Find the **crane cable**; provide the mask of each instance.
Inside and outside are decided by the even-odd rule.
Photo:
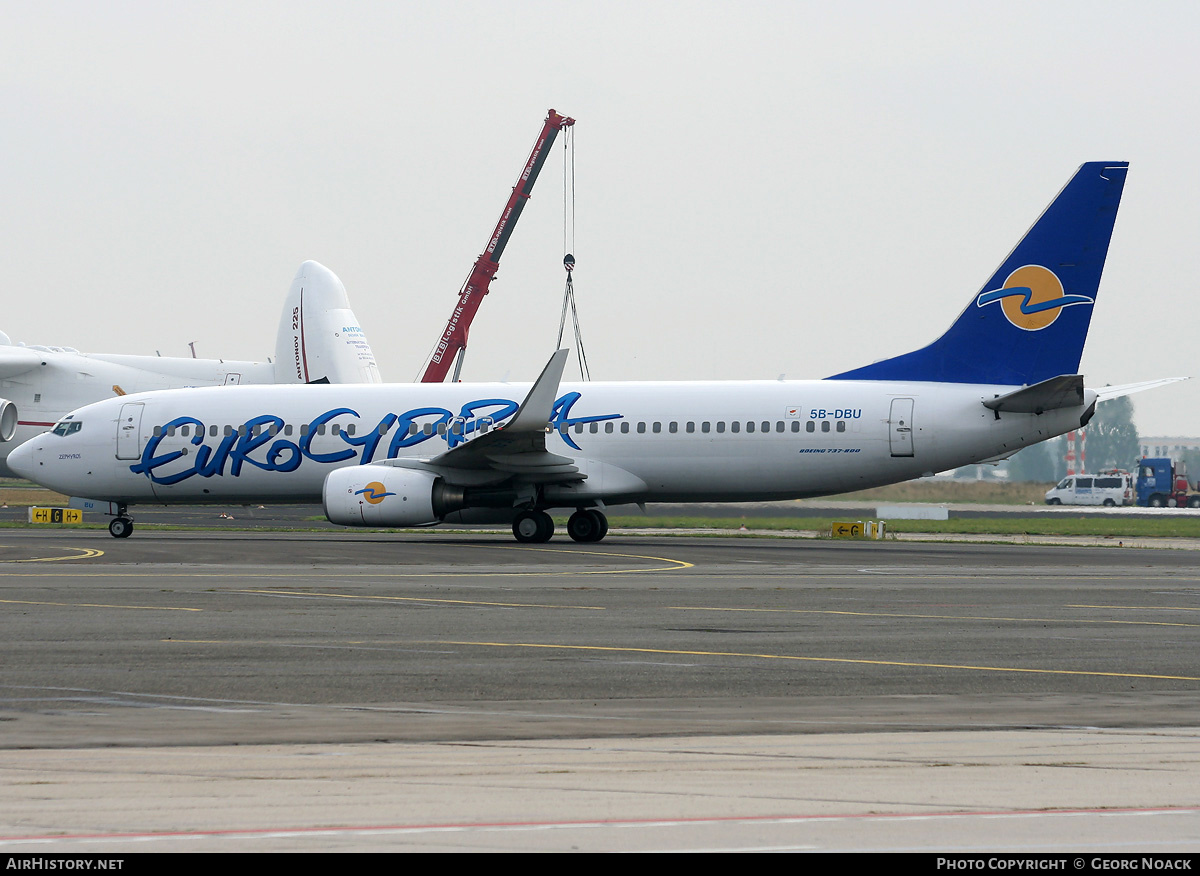
[[[568,308],[569,307],[573,326],[575,347],[582,379],[589,382],[591,378],[583,342],[573,286],[573,270],[575,266],[574,247],[575,213],[574,130],[573,126],[565,131],[563,144],[564,152],[563,248],[565,253],[563,264],[566,271],[566,280],[556,350],[561,348]]]

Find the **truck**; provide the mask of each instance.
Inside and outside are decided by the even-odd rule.
[[[1170,458],[1144,458],[1139,463],[1136,484],[1136,502],[1138,506],[1155,508],[1170,507],[1200,508],[1200,492],[1193,491],[1188,481],[1184,463],[1175,464]]]

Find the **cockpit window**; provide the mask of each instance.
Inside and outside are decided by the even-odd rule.
[[[52,434],[60,436],[65,436],[73,434],[81,430],[82,425],[81,421],[62,420],[52,429]]]

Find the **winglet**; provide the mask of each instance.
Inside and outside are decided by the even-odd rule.
[[[569,351],[568,349],[559,349],[552,356],[513,417],[503,427],[503,431],[510,434],[516,432],[547,432]]]

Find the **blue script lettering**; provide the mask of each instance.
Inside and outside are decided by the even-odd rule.
[[[391,433],[385,458],[394,458],[406,449],[434,439],[443,439],[450,450],[477,434],[513,416],[520,406],[509,399],[487,398],[466,403],[457,414],[445,408],[426,407],[384,415],[373,428],[352,435],[346,426],[365,426],[358,412],[346,407],[330,409],[313,418],[297,443],[281,435],[286,430],[283,418],[267,413],[251,418],[210,444],[204,442],[208,427],[196,417],[182,416],[165,423],[146,442],[140,460],[129,467],[132,473],[145,475],[155,484],[172,485],[194,477],[241,476],[245,465],[269,472],[295,472],[306,458],[321,465],[343,463],[356,459],[361,466],[374,461],[384,437]],[[618,414],[573,418],[570,413],[582,394],[570,391],[555,402],[549,424],[572,449],[581,449],[566,432],[571,425],[623,418]],[[183,425],[196,427],[187,442],[196,448],[191,454],[186,449],[162,450],[162,442]],[[323,426],[337,425],[337,434],[322,442]],[[338,443],[331,450],[330,439]],[[321,443],[321,449],[314,448],[314,442]]]

